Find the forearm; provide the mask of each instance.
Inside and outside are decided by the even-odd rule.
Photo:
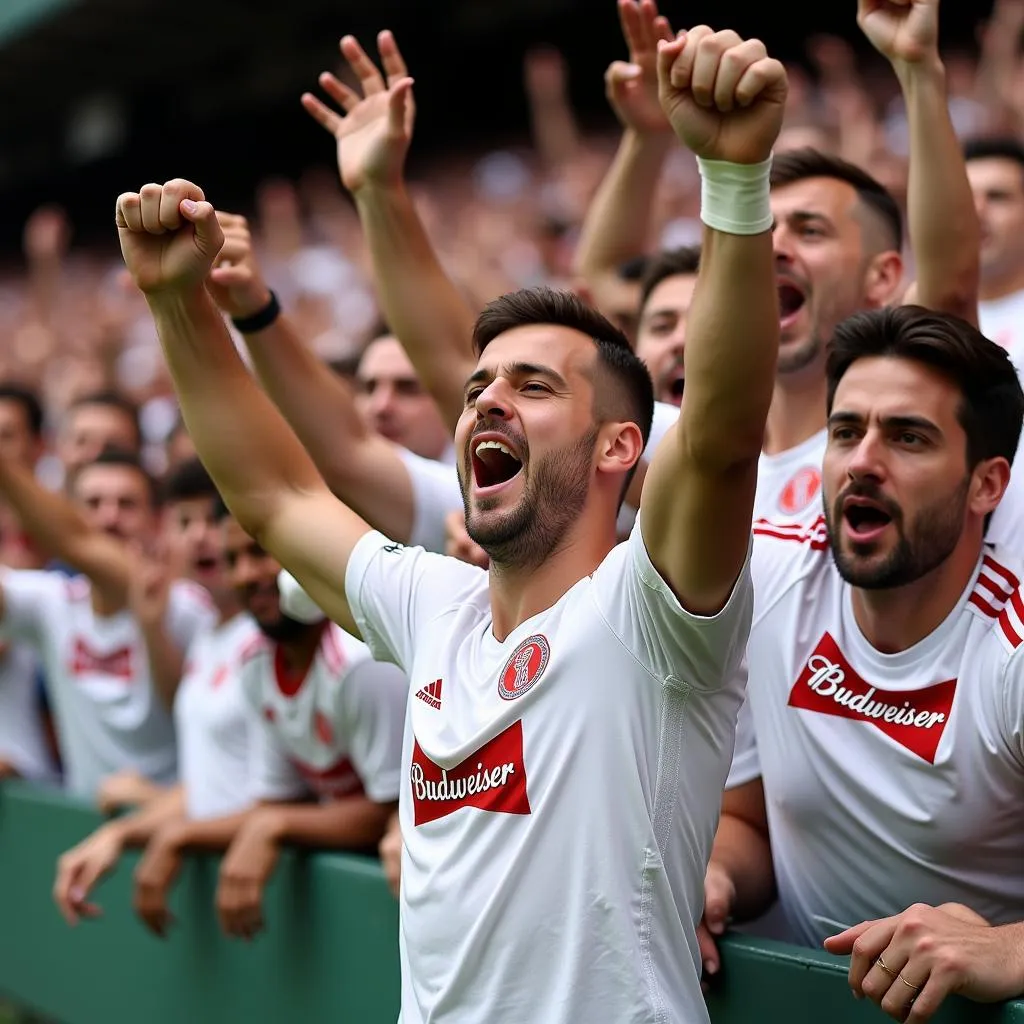
[[[144,846],[154,834],[167,824],[185,817],[185,802],[184,789],[180,784],[167,790],[147,803],[138,811],[110,822],[102,827],[117,835],[122,845],[126,847]]]
[[[962,150],[949,117],[945,70],[937,59],[933,63],[908,65],[897,69],[907,110],[910,140],[908,196],[908,228],[917,270],[917,301],[928,308],[960,316],[976,324],[979,277],[980,228],[962,154]]]
[[[702,268],[688,317],[687,340],[684,357],[688,396],[679,419],[690,458],[718,471],[757,458],[761,450],[764,425],[772,395],[778,351],[779,317],[771,235],[768,231],[755,235],[728,234],[705,227],[702,248]],[[742,301],[738,301],[738,282],[742,282]]]
[[[79,511],[65,496],[49,491],[38,482],[31,470],[8,459],[0,459],[0,494],[14,512],[23,528],[36,546],[50,556],[65,562],[86,575],[109,592],[116,604],[126,599],[130,573],[128,557],[118,544],[91,528]]]
[[[655,193],[667,156],[676,141],[672,132],[644,135],[627,128],[612,163],[590,204],[583,224],[574,259],[574,268],[593,288],[604,276],[616,273],[621,264],[646,252]]]
[[[394,805],[377,803],[365,797],[351,797],[320,804],[283,804],[262,808],[259,813],[269,814],[272,818],[272,833],[278,842],[314,847],[359,849],[376,845],[385,833]]]
[[[171,291],[149,295],[149,303],[179,398],[185,424],[228,507],[251,536],[259,537],[274,515],[275,497],[285,489],[300,491],[314,488],[321,482],[313,462],[270,401],[241,362],[218,310],[204,288],[198,286],[187,292]]]
[[[354,196],[373,263],[378,295],[387,322],[408,353],[424,386],[435,399],[450,430],[453,434],[464,405],[464,383],[475,364],[471,341],[475,315],[441,265],[404,187],[376,188],[368,186]]]
[[[180,648],[169,635],[163,623],[143,625],[142,631],[154,686],[166,708],[171,709],[183,671],[184,655]]]
[[[530,113],[533,141],[542,163],[549,171],[558,172],[576,155],[579,144],[577,126],[567,97],[563,92],[556,95],[529,96]]]
[[[352,387],[323,363],[300,339],[289,321],[283,315],[265,330],[244,337],[261,384],[294,431],[334,494],[373,527],[399,542],[410,541],[415,515],[413,487],[409,474],[391,443],[369,430],[356,408]]]
[[[775,896],[775,882],[770,845],[764,832],[739,818],[723,812],[710,859],[727,873],[735,888],[734,917],[743,920],[756,917],[769,907]]]
[[[178,850],[207,851],[220,851],[228,848],[245,823],[248,816],[257,810],[251,808],[245,811],[223,817],[211,819],[184,819],[175,831],[174,844]]]

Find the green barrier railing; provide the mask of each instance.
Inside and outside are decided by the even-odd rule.
[[[375,861],[351,856],[288,854],[281,861],[266,895],[267,931],[251,944],[227,940],[220,934],[213,911],[217,860],[205,857],[191,859],[177,882],[171,904],[178,921],[167,941],[154,938],[139,924],[131,909],[132,856],[97,890],[104,916],[69,929],[50,900],[56,858],[100,823],[97,813],[58,794],[15,783],[0,788],[0,994],[66,1024],[230,1024],[236,1022],[394,1024],[398,1011],[397,909]],[[723,941],[723,974],[709,1000],[713,1024],[880,1024],[888,1019],[873,1005],[852,999],[843,959],[768,941],[732,936]],[[989,1008],[953,999],[935,1019],[936,1024],[1024,1024],[1024,1002]]]

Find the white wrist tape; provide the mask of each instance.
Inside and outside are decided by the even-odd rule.
[[[754,235],[769,230],[773,223],[769,200],[770,188],[769,179],[772,162],[771,157],[757,164],[742,164],[725,161],[706,160],[698,157],[697,161],[702,183],[700,218],[708,227],[726,233],[740,235]]]

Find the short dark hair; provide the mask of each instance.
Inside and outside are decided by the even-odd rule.
[[[222,496],[218,493],[215,498],[213,506],[212,515],[215,522],[221,523],[226,519],[232,517],[232,513],[225,502]]]
[[[192,457],[184,460],[166,474],[161,484],[162,500],[166,503],[205,498],[217,498],[218,491],[206,468],[198,457]]]
[[[153,509],[160,508],[160,489],[153,475],[147,471],[136,453],[113,447],[106,447],[95,458],[76,467],[70,475],[67,482],[69,491],[74,489],[81,475],[89,469],[98,466],[110,466],[130,468],[140,475],[146,483]]]
[[[801,180],[820,177],[836,179],[848,183],[855,191],[860,202],[875,214],[885,226],[891,248],[899,252],[903,245],[903,224],[899,205],[888,189],[863,169],[834,155],[826,154],[810,147],[804,147],[778,153],[774,156],[771,171],[771,188],[778,188]]]
[[[1006,350],[980,333],[975,327],[960,318],[912,304],[857,313],[840,324],[834,331],[827,358],[827,411],[831,414],[837,385],[853,363],[865,357],[888,356],[915,361],[939,371],[959,388],[962,398],[956,415],[967,437],[967,462],[970,470],[986,459],[1002,457],[1013,463],[1024,419],[1024,395],[1015,369]]]
[[[634,422],[639,426],[645,446],[649,439],[654,407],[653,383],[646,366],[637,358],[626,336],[600,313],[571,292],[544,287],[531,287],[506,294],[488,303],[480,313],[474,326],[472,342],[478,356],[498,336],[517,327],[536,324],[549,324],[570,328],[588,336],[594,341],[602,381],[595,380],[595,417],[599,420],[618,420]]]
[[[653,290],[665,279],[679,275],[695,275],[699,272],[701,249],[699,245],[690,245],[660,251],[648,261],[641,283],[639,310],[642,313]]]
[[[616,274],[620,280],[628,282],[638,282],[642,281],[649,262],[649,257],[645,255],[637,255],[619,264],[616,270]]]
[[[1016,138],[1009,136],[994,136],[992,137],[980,137],[967,140],[963,146],[964,158],[965,162],[982,159],[1003,159],[1016,163],[1024,176],[1024,145]]]
[[[36,392],[20,384],[9,381],[0,382],[0,401],[8,401],[20,405],[23,411],[28,428],[33,437],[37,439],[42,436],[44,421],[44,411],[40,400]]]
[[[128,418],[132,424],[137,445],[141,448],[142,440],[138,406],[120,392],[112,389],[107,389],[87,393],[78,397],[69,404],[67,411],[67,415],[80,408],[88,406],[104,406],[118,410]]]

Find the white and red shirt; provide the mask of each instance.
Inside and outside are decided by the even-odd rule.
[[[442,1019],[456,1024],[553,1024],[571,1021],[660,1021],[683,1024],[707,1021],[695,928],[702,911],[704,870],[715,832],[744,680],[739,673],[753,599],[746,566],[724,611],[707,619],[688,614],[652,565],[638,525],[593,574],[580,581],[550,608],[523,622],[501,643],[493,635],[487,573],[460,561],[397,545],[375,532],[360,539],[349,560],[345,591],[363,636],[376,656],[392,660],[409,674],[410,690],[400,809],[403,844],[401,902],[402,1022],[412,1024]]]
[[[194,819],[212,819],[240,812],[255,802],[253,736],[258,726],[257,718],[243,695],[241,672],[243,654],[260,634],[257,625],[248,614],[238,613],[232,618],[199,633],[187,651],[182,678],[175,697],[174,718],[178,747],[178,775],[184,790],[187,816]]]
[[[757,487],[754,506],[754,519],[767,519],[780,522],[811,525],[822,513],[822,464],[827,442],[827,429],[822,429],[803,442],[789,449],[772,455],[762,454],[759,459]]]
[[[128,609],[102,618],[93,611],[90,582],[83,577],[68,578],[55,571],[8,570],[2,576],[4,615],[0,627],[0,638],[25,642],[35,650],[44,671],[64,765],[66,788],[90,800],[105,776],[129,768],[162,785],[175,781],[176,751],[172,717],[154,688],[146,646],[139,626]],[[169,595],[166,627],[170,636],[184,651],[198,632],[216,621],[216,613],[205,590],[189,582],[175,581]]]
[[[49,781],[56,778],[56,771],[42,720],[37,683],[38,677],[38,663],[32,649],[22,644],[0,646],[0,759],[12,765],[23,778],[40,781]]]
[[[996,299],[978,302],[979,325],[981,333],[1007,350],[1020,376],[1024,376],[1024,289]]]
[[[261,635],[249,643],[243,655],[242,688],[246,699],[262,725],[255,732],[254,799],[275,801],[296,799],[310,792],[325,800],[361,795],[383,804],[399,799],[402,746],[408,691],[407,677],[394,666],[373,661],[367,646],[333,623],[327,623],[312,662],[304,675],[289,674],[278,645]]]
[[[740,729],[730,787],[762,776],[780,900],[798,941],[813,944],[849,925],[898,913],[913,903],[963,902],[995,924],[1024,920],[1024,872],[1020,871],[1024,834],[1024,610],[1021,564],[988,546],[955,608],[935,631],[905,652],[882,655],[862,635],[853,615],[850,587],[841,580],[830,552],[823,519],[810,528],[756,523],[754,551],[755,609],[749,644],[748,727]]]

